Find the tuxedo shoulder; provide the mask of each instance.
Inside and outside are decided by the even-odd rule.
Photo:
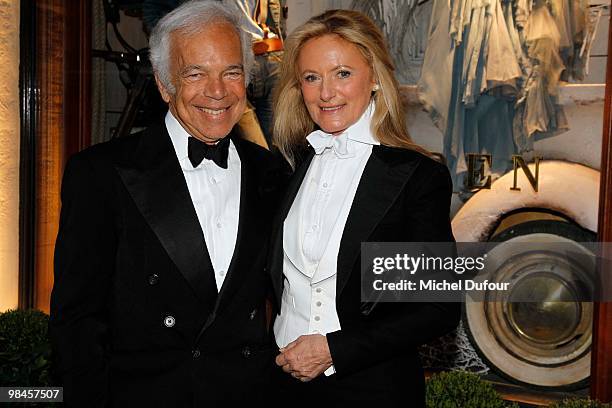
[[[232,140],[236,144],[247,154],[251,157],[256,159],[267,160],[274,160],[275,156],[273,152],[257,144],[247,140],[240,138],[236,138]]]
[[[108,182],[115,178],[115,171],[114,164],[120,151],[127,149],[137,140],[137,136],[126,136],[126,137],[97,144],[89,147],[71,156],[67,161],[64,172],[62,185],[78,185],[78,189],[82,189],[83,184],[89,185],[97,183],[98,188],[105,190],[109,188]]]
[[[144,132],[140,132],[131,135],[96,144],[89,147],[75,154],[71,158],[72,161],[86,160],[92,163],[101,163],[106,162],[111,163],[117,161],[117,159],[135,150],[144,136]]]
[[[249,141],[242,139],[235,139],[234,141],[239,147],[242,152],[245,159],[253,163],[257,169],[269,171],[270,170],[285,172],[291,172],[290,168],[280,152],[274,147],[270,150],[269,150]]]
[[[436,157],[431,155],[428,155],[422,152],[414,151],[413,152],[420,157],[419,167],[425,170],[440,173],[449,173],[448,168],[446,164]]]
[[[448,167],[434,156],[426,154],[425,152],[414,149],[384,146],[377,146],[384,158],[392,164],[418,164],[418,167],[425,169],[443,171]]]

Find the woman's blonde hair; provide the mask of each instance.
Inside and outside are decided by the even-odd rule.
[[[378,27],[365,15],[359,12],[350,10],[330,10],[312,18],[292,32],[286,41],[274,103],[274,142],[293,167],[295,163],[295,151],[306,143],[305,137],[315,129],[316,125],[311,118],[302,97],[297,62],[300,53],[307,40],[330,34],[336,35],[356,46],[372,68],[374,78],[379,87],[378,91],[372,93],[376,108],[372,119],[371,129],[376,139],[383,145],[424,151],[414,144],[408,134],[405,121],[405,115],[394,73],[394,67],[382,34]]]

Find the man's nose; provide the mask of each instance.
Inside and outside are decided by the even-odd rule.
[[[204,90],[205,96],[218,100],[222,99],[227,95],[227,91],[226,86],[222,78],[218,77],[213,77],[207,83]]]

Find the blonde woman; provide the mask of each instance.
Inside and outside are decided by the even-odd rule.
[[[380,31],[367,16],[354,11],[332,10],[311,19],[293,32],[287,40],[275,105],[274,142],[296,170],[274,228],[269,270],[273,279],[278,309],[273,332],[280,350],[275,362],[279,367],[275,389],[284,405],[308,405],[341,402],[347,406],[424,406],[424,378],[416,347],[453,329],[459,320],[459,307],[449,303],[380,303],[363,308],[360,299],[360,242],[453,241],[449,218],[451,183],[447,168],[431,159],[425,151],[412,143],[407,133],[392,62]]]

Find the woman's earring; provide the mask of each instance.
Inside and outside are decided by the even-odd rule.
[[[377,84],[375,84],[372,90],[374,92],[378,91],[380,88],[381,87]]]

